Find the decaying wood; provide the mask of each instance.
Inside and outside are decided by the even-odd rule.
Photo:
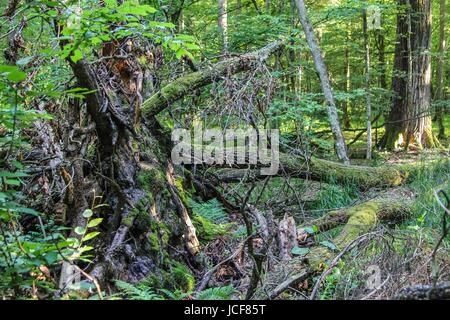
[[[377,218],[381,221],[399,221],[405,218],[407,211],[403,209],[404,203],[402,202],[408,203],[412,193],[405,189],[398,188],[380,195],[369,201],[365,201],[350,207],[330,211],[330,212],[316,219],[309,221],[306,225],[299,228],[298,232],[300,234],[304,232],[304,227],[309,226],[313,226],[317,227],[318,232],[324,232],[332,229],[346,223],[350,218],[354,214],[364,210],[369,210],[376,205],[377,209]],[[392,198],[394,195],[400,198],[394,202]]]
[[[284,260],[288,260],[292,258],[292,254],[291,252],[294,247],[297,246],[297,232],[296,225],[295,221],[293,217],[286,214],[283,219],[279,223],[279,230],[278,234],[279,246],[279,253],[280,259]]]

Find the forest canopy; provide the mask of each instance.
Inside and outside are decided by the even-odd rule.
[[[286,299],[290,300],[367,299],[450,299],[450,103],[448,33],[449,2],[445,0],[277,0],[66,0],[0,0],[0,299],[71,300],[229,300]]]

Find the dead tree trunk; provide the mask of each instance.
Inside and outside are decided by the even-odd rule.
[[[413,202],[413,195],[410,191],[400,188],[385,193],[371,200],[366,201],[349,208],[342,210],[342,215],[347,217],[345,219],[335,220],[335,214],[328,215],[330,225],[325,224],[321,224],[321,227],[327,226],[333,228],[339,225],[344,225],[341,231],[333,238],[332,242],[335,246],[335,249],[319,245],[312,247],[305,255],[276,265],[274,269],[268,272],[263,290],[258,290],[255,297],[261,299],[268,298],[275,298],[294,284],[299,281],[304,280],[310,275],[320,272],[327,263],[334,262],[347,252],[347,250],[357,245],[364,240],[364,236],[373,230],[382,219],[398,222],[407,216]],[[370,242],[370,237],[366,239]]]

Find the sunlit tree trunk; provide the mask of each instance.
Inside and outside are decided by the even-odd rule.
[[[270,14],[270,10],[271,2],[270,0],[265,0],[265,9],[267,14]]]
[[[305,32],[306,37],[311,53],[313,57],[316,69],[319,75],[320,81],[327,105],[328,115],[330,125],[335,142],[336,153],[339,159],[345,163],[349,163],[345,142],[340,125],[336,106],[327,70],[321,51],[319,47],[311,24],[308,18],[306,7],[303,0],[296,0],[297,7],[300,21]]]
[[[227,0],[219,0],[218,5],[219,5],[218,12],[218,26],[222,39],[222,46],[223,52],[227,52],[228,50],[228,29],[227,8]]]
[[[350,63],[349,51],[350,37],[350,32],[348,31],[346,36],[345,53],[344,51],[345,68],[344,73],[345,71],[345,91],[348,95],[349,94],[351,89],[351,83],[350,78],[351,74]],[[350,106],[350,99],[348,98],[343,102],[342,106],[343,116],[343,125],[345,129],[349,129],[351,126],[349,114],[348,110]]]
[[[363,32],[364,36],[365,58],[365,74],[366,72],[365,81],[366,101],[367,123],[367,151],[366,158],[371,159],[372,142],[371,115],[372,111],[371,108],[371,101],[370,78],[370,56],[369,39],[367,27],[367,11],[364,7],[363,12]]]
[[[446,45],[445,40],[445,23],[446,15],[445,0],[440,0],[440,8],[439,31],[439,50],[437,70],[437,93],[436,97],[438,101],[442,101],[444,98],[444,72],[445,48]],[[439,130],[438,139],[445,139],[445,128],[443,123],[444,107],[438,107],[437,112],[436,119],[438,124]]]
[[[437,143],[437,139],[433,136],[430,111],[431,103],[431,58],[430,54],[431,46],[431,0],[410,0],[411,10],[411,45],[412,63],[411,86],[411,104],[408,109],[408,117],[406,134],[407,144],[413,142],[417,143],[420,147],[435,147]]]

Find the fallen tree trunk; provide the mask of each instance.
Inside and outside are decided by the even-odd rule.
[[[303,233],[305,227],[315,226],[319,232],[325,232],[348,222],[349,219],[356,214],[363,211],[377,210],[377,220],[395,221],[399,221],[404,219],[407,212],[408,211],[404,210],[405,205],[404,201],[408,202],[412,193],[405,189],[398,189],[393,192],[391,191],[383,195],[356,205],[349,208],[345,208],[331,211],[327,214],[310,222],[297,230],[299,233]],[[398,197],[397,201],[393,201],[392,196]]]
[[[280,154],[280,168],[277,174],[281,176],[287,175],[304,179],[309,179],[317,181],[345,184],[353,184],[357,186],[361,189],[367,189],[375,187],[392,187],[401,185],[406,182],[418,172],[426,168],[424,164],[418,163],[376,166],[377,167],[366,166],[348,165],[318,158],[312,157],[308,158],[301,155],[296,155]],[[223,182],[252,181],[266,178],[267,176],[261,174],[259,170],[255,169],[227,168],[222,168],[214,171],[214,180]],[[445,165],[449,165],[448,161]]]
[[[208,84],[221,77],[234,74],[251,69],[254,64],[266,60],[276,51],[280,49],[283,45],[283,41],[276,41],[254,52],[248,53],[237,57],[233,57],[219,62],[205,69],[182,76],[171,82],[155,93],[149,98],[143,102],[141,110],[144,117],[149,118],[154,116],[164,110],[167,106],[181,98],[187,94]]]
[[[411,192],[402,188],[398,188],[385,193],[371,200],[366,201],[355,206],[347,209],[341,214],[347,216],[347,220],[342,230],[333,240],[336,250],[323,246],[315,246],[304,256],[292,259],[286,262],[280,262],[275,269],[268,272],[264,283],[268,283],[258,291],[257,298],[274,298],[300,280],[304,280],[306,276],[321,271],[324,265],[329,261],[339,255],[338,253],[350,245],[360,237],[374,229],[380,220],[390,217],[398,221],[399,218],[404,218],[409,210],[413,199]],[[274,285],[283,284],[283,288]]]

